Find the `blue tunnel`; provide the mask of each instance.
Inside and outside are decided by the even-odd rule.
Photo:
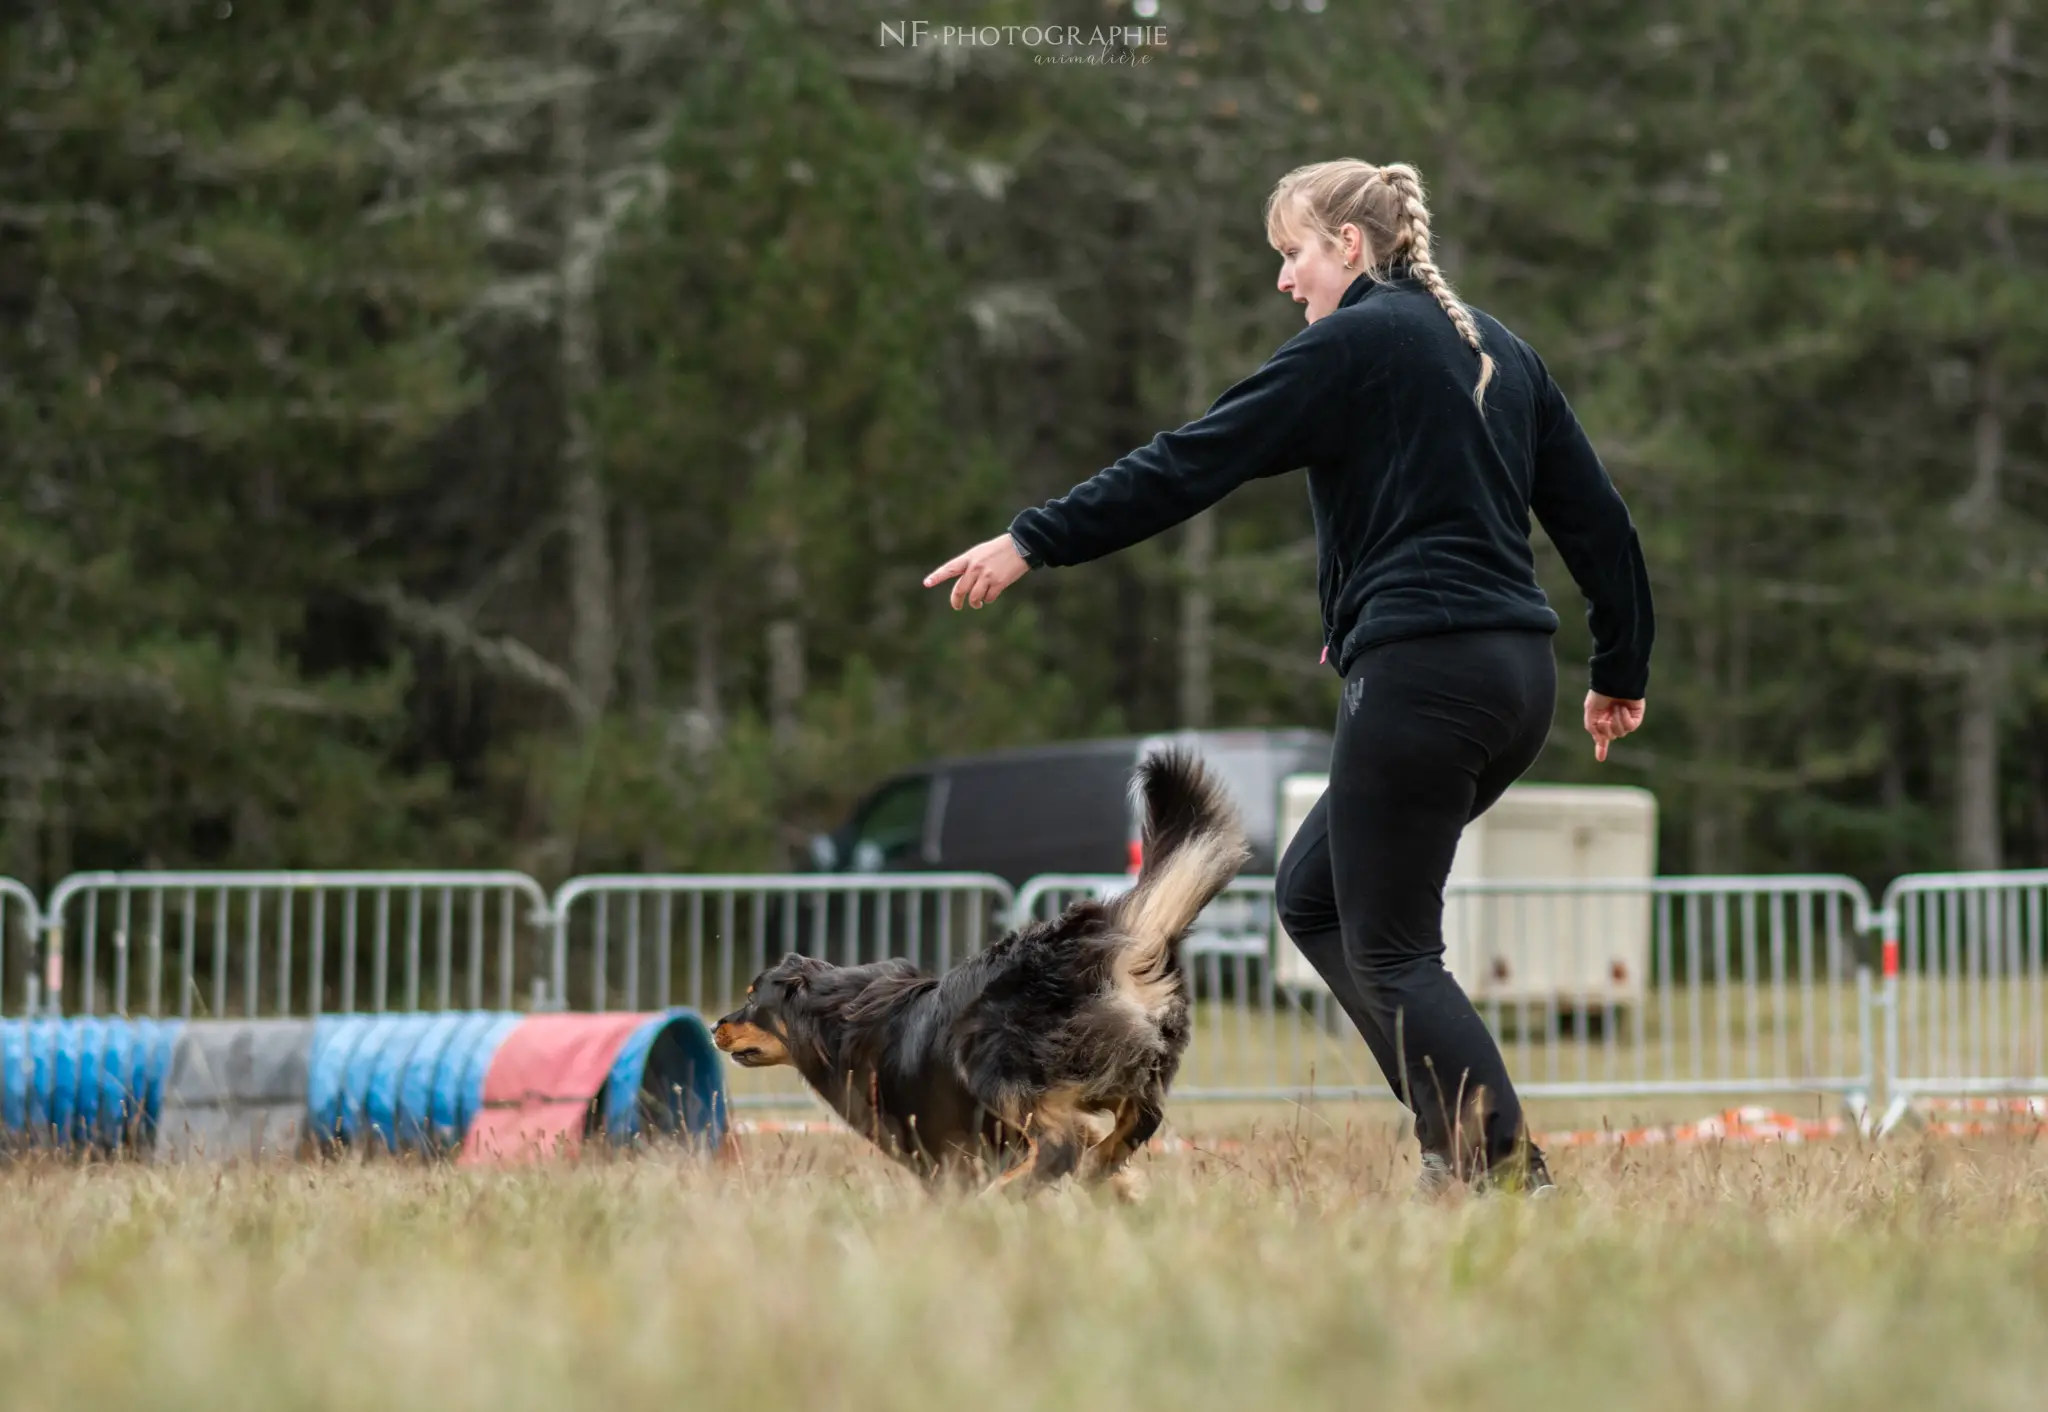
[[[316,1023],[309,1069],[307,1111],[310,1131],[319,1142],[394,1151],[440,1152],[458,1145],[481,1100],[482,1083],[492,1055],[522,1017],[511,1012],[455,1012],[435,1014],[328,1016]]]
[[[701,1017],[693,1009],[677,1007],[650,1018],[627,1041],[614,1064],[605,1088],[604,1117],[606,1135],[613,1144],[625,1144],[647,1135],[687,1135],[709,1149],[716,1149],[724,1138],[729,1117],[720,1056]]]
[[[181,1023],[144,1020],[80,1018],[0,1021],[0,1132],[10,1144],[91,1148],[106,1151],[145,1147],[151,1142],[161,1113],[164,1082]]]
[[[528,1017],[510,1011],[330,1016],[317,1019],[166,1021],[87,1017],[0,1020],[0,1146],[155,1154],[159,1160],[299,1150],[301,1143],[441,1155],[460,1147],[481,1112],[493,1061]],[[721,1058],[696,1012],[680,1008],[642,1016],[590,1017],[594,1023],[636,1022],[600,1081],[592,1082],[590,1120],[612,1144],[629,1145],[656,1136],[682,1136],[709,1150],[725,1137],[728,1119]],[[559,1030],[564,1016],[545,1021]]]

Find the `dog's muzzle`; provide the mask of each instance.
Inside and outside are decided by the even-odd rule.
[[[787,1061],[787,1051],[780,1039],[771,1032],[735,1013],[719,1020],[713,1031],[714,1042],[720,1050],[729,1054],[735,1062],[745,1067],[773,1066]]]

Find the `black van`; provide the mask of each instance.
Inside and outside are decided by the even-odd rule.
[[[1035,874],[1121,874],[1137,864],[1137,831],[1129,789],[1135,765],[1149,752],[1178,742],[1191,746],[1220,775],[1240,809],[1254,850],[1246,874],[1273,873],[1281,781],[1292,772],[1328,773],[1332,736],[1305,728],[1194,732],[1072,741],[931,761],[887,779],[866,795],[839,829],[811,840],[808,871],[829,873],[941,871],[991,873],[1018,887]]]

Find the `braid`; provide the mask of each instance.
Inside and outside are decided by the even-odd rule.
[[[1410,165],[1397,163],[1379,167],[1378,176],[1400,200],[1401,214],[1405,216],[1401,238],[1390,255],[1405,245],[1408,261],[1419,280],[1441,306],[1462,338],[1480,357],[1480,374],[1473,393],[1475,405],[1484,412],[1484,394],[1494,372],[1494,359],[1482,348],[1479,329],[1468,307],[1457,296],[1433,260],[1430,241],[1430,220],[1418,171]]]
[[[1472,393],[1476,408],[1484,415],[1484,397],[1496,367],[1483,345],[1475,315],[1456,294],[1432,258],[1430,218],[1419,173],[1414,166],[1399,162],[1379,167],[1351,157],[1297,167],[1282,178],[1266,201],[1268,240],[1279,250],[1299,225],[1333,248],[1339,244],[1341,227],[1355,224],[1365,236],[1367,272],[1376,280],[1384,279],[1387,265],[1404,256],[1420,283],[1432,294],[1461,337],[1479,357],[1479,377]]]

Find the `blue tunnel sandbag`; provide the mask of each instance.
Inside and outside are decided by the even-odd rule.
[[[79,1038],[78,1021],[56,1023],[53,1027],[50,1048],[49,1084],[46,1097],[49,1128],[42,1136],[51,1146],[62,1147],[69,1142],[69,1122],[74,1106],[76,1048]]]
[[[142,1020],[105,1020],[91,1066],[95,1093],[93,1129],[88,1139],[108,1148],[129,1146],[145,1151],[154,1142],[162,1106],[162,1091],[176,1041],[185,1027],[182,1021]]]
[[[160,1022],[141,1021],[131,1027],[127,1072],[123,1078],[127,1099],[124,1121],[132,1143],[141,1144],[153,1139],[155,1115],[160,1111],[160,1070],[159,1047],[165,1026]],[[153,1088],[158,1090],[157,1105],[153,1111],[151,1095]]]
[[[87,1021],[74,1020],[56,1025],[51,1050],[51,1076],[48,1094],[49,1129],[46,1138],[53,1146],[64,1147],[71,1141],[70,1123],[75,1107],[75,1078],[82,1027]]]
[[[11,1136],[37,1146],[47,1146],[52,1140],[53,1106],[57,1048],[63,1041],[63,1022],[46,1019],[22,1021],[22,1052],[18,1070],[22,1091],[22,1102],[19,1125],[11,1125]]]
[[[367,1138],[369,1125],[366,1107],[372,1071],[395,1032],[408,1018],[401,1015],[381,1015],[371,1017],[349,1056],[343,1070],[339,1131],[343,1142],[358,1146]]]
[[[11,1138],[16,1138],[26,1130],[30,1084],[29,1048],[26,1021],[0,1021],[0,1124]]]
[[[370,1024],[372,1017],[342,1014],[323,1016],[315,1022],[313,1046],[309,1067],[307,1106],[308,1131],[319,1142],[334,1142],[342,1138],[341,1115],[344,1099],[344,1076],[355,1047]]]
[[[109,1051],[127,1037],[130,1027],[126,1019],[105,1019],[81,1022],[81,1038],[77,1049],[72,1116],[69,1130],[71,1144],[87,1148],[104,1146],[102,1126],[103,1077]]]
[[[310,1128],[320,1139],[332,1142],[361,1142],[366,1126],[365,1103],[371,1075],[390,1032],[408,1017],[384,1014],[345,1014],[324,1017],[316,1022],[313,1053],[309,1071],[308,1112]]]
[[[432,1119],[432,1099],[435,1074],[442,1057],[459,1032],[473,1018],[467,1011],[438,1015],[416,1043],[397,1081],[394,1130],[398,1148],[408,1151],[433,1151],[439,1146]]]
[[[162,1114],[164,1085],[170,1070],[173,1053],[184,1023],[180,1021],[144,1021],[139,1024],[137,1082],[141,1100],[141,1127],[144,1139],[153,1141]]]
[[[361,1141],[378,1141],[388,1152],[398,1149],[397,1128],[399,1093],[405,1070],[419,1044],[442,1017],[433,1013],[402,1016],[385,1034],[366,1068],[366,1078],[363,1089],[363,1122]]]
[[[105,1149],[118,1149],[127,1137],[128,1120],[140,1110],[132,1084],[138,1036],[136,1026],[128,1023],[108,1024],[95,1075],[97,1091],[96,1120],[93,1135],[95,1144]]]
[[[55,1054],[63,1026],[63,1021],[44,1019],[29,1022],[29,1096],[26,1129],[30,1141],[40,1145],[48,1142],[52,1123],[52,1097],[54,1086]]]
[[[632,1034],[616,1059],[607,1081],[604,1111],[606,1132],[612,1143],[625,1144],[652,1131],[665,1135],[683,1135],[711,1149],[723,1140],[728,1106],[721,1060],[703,1020],[693,1009],[677,1007],[649,1019]]]
[[[464,1101],[465,1087],[473,1064],[482,1064],[475,1082],[479,1087],[492,1055],[522,1017],[515,1012],[459,1012],[439,1017],[415,1047],[402,1080],[399,1107],[398,1138],[401,1149],[446,1152],[460,1146],[474,1113],[474,1103]]]
[[[458,1126],[459,1090],[471,1053],[487,1032],[500,1021],[500,1016],[488,1013],[469,1013],[461,1015],[427,1076],[428,1092],[425,1109],[431,1141],[438,1147],[452,1146],[460,1142],[463,1132]]]
[[[88,1050],[86,1067],[80,1075],[79,1124],[81,1142],[101,1150],[117,1148],[120,1144],[120,1126],[124,1094],[120,1087],[107,1082],[110,1073],[123,1078],[128,1054],[133,1050],[135,1031],[134,1023],[124,1020],[109,1020],[104,1023],[98,1042]]]
[[[97,1108],[97,1083],[93,1083],[89,1101],[85,1081],[96,1078],[99,1047],[105,1027],[94,1017],[75,1019],[61,1030],[57,1048],[52,1097],[52,1124],[54,1141],[65,1147],[77,1145]]]

